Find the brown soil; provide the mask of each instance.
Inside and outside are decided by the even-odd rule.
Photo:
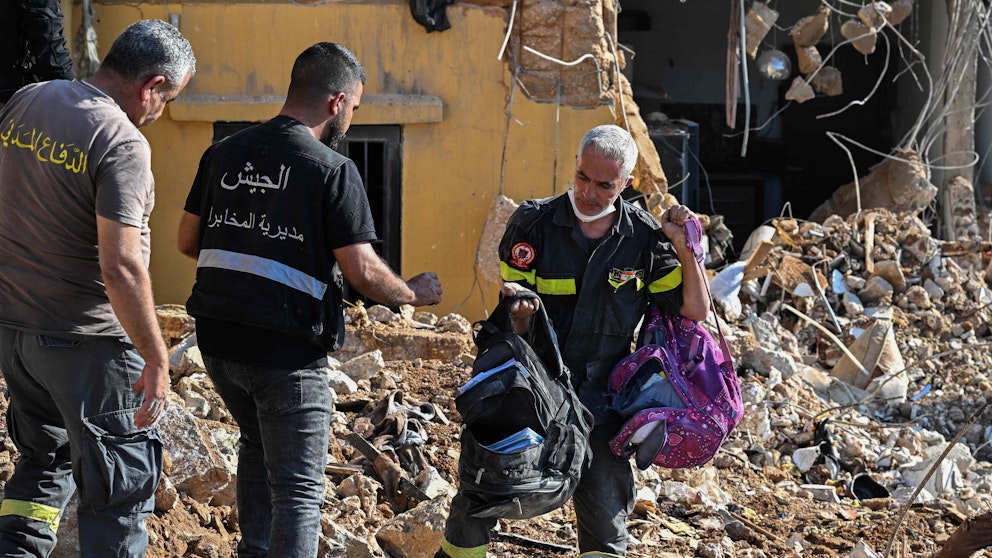
[[[708,467],[717,467],[720,488],[731,497],[723,512],[701,502],[640,502],[628,525],[636,540],[629,550],[630,557],[693,556],[848,556],[858,541],[863,541],[882,556],[902,510],[886,501],[877,511],[846,498],[840,503],[824,503],[798,496],[785,487],[803,482],[794,475],[773,467],[759,467],[724,451]],[[412,361],[387,361],[387,369],[408,398],[435,402],[446,414],[448,425],[436,420],[425,424],[429,441],[422,451],[426,459],[447,480],[456,486],[459,418],[452,399],[457,387],[469,378],[470,368],[465,364],[419,359]],[[200,557],[219,558],[233,557],[238,537],[236,512],[229,507],[210,507],[180,494],[181,503],[166,512],[157,512],[147,522],[152,538],[148,558]],[[502,534],[493,542],[489,556],[497,558],[575,556],[565,549],[575,544],[572,507],[568,506],[530,521],[501,521]],[[912,507],[906,515],[896,537],[892,557],[931,556],[962,518],[949,515],[942,507]],[[379,491],[379,504],[368,517],[356,522],[363,514],[336,514],[334,509],[325,509],[341,527],[359,537],[370,538],[394,513]],[[367,475],[375,475],[357,452],[340,439],[331,441],[329,460],[341,463],[365,463]],[[339,407],[358,406],[363,401],[379,401],[395,388],[385,385],[339,399]],[[0,483],[12,473],[13,448],[4,435],[5,451],[0,451]],[[681,480],[694,471],[654,470],[663,479]],[[329,474],[327,480],[331,488],[341,482],[347,474]],[[809,546],[799,552],[790,536],[794,534]],[[0,412],[6,407],[6,388],[0,383]],[[347,423],[350,428],[361,412],[346,412]],[[530,546],[517,536],[544,543],[543,548]],[[747,437],[747,433],[737,431],[733,437]],[[731,521],[726,528],[712,528]]]
[[[729,494],[733,502],[728,509],[744,525],[735,533],[698,529],[695,533],[716,533],[736,539],[734,555],[744,556],[744,548],[758,549],[770,557],[799,555],[788,543],[789,536],[795,532],[812,545],[802,552],[802,556],[845,556],[862,540],[881,555],[884,550],[901,511],[897,508],[877,511],[852,504],[829,504],[803,498],[776,487],[776,482],[790,475],[779,470],[757,471],[750,464],[726,455],[709,466],[719,466],[720,488]],[[402,389],[410,397],[433,401],[445,410],[452,423],[445,425],[435,422],[428,424],[429,443],[435,450],[428,449],[427,459],[450,482],[457,484],[458,415],[451,394],[469,378],[470,368],[433,361],[422,361],[417,364],[390,362],[390,369],[403,375]],[[659,526],[675,532],[681,522],[695,527],[708,518],[718,517],[713,510],[701,503],[693,505],[665,501],[657,506],[639,505],[629,520],[630,533],[639,541],[629,548],[629,557],[654,558],[665,552],[678,556],[697,556],[697,546],[707,543],[720,543],[719,538],[703,539],[687,536],[665,539]],[[559,510],[531,520],[500,522],[503,532],[561,546],[574,547],[573,511],[570,504]],[[915,506],[905,517],[892,556],[928,556],[936,549],[934,523],[943,527],[942,512]],[[497,558],[574,556],[575,552],[537,549],[497,537],[488,555]],[[655,469],[664,478],[680,479],[685,472]]]

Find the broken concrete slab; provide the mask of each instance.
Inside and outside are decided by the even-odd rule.
[[[814,91],[803,77],[797,76],[793,81],[789,89],[785,95],[785,99],[795,101],[801,104],[816,97]]]
[[[824,6],[820,6],[815,14],[808,16],[802,18],[796,22],[790,32],[791,37],[797,46],[808,47],[815,46],[823,36],[829,28],[829,17],[830,11],[828,7]]]
[[[199,501],[208,502],[218,496],[229,505],[233,501],[234,485],[232,480],[236,474],[236,467],[232,468],[230,463],[225,459],[205,424],[183,408],[183,405],[173,404],[168,407],[159,421],[159,427],[165,448],[171,458],[171,467],[166,472],[175,487]]]
[[[818,50],[815,46],[802,46],[796,43],[795,47],[798,63],[799,70],[803,75],[808,75],[816,71],[822,64],[822,58]]]
[[[864,55],[869,55],[875,52],[877,38],[877,34],[874,28],[870,27],[862,22],[854,20],[848,20],[841,25],[841,35],[851,42],[852,46],[857,50]]]
[[[318,555],[324,558],[380,558],[384,555],[382,550],[374,539],[368,540],[357,536],[324,516],[321,520],[322,532],[319,542]]]
[[[395,517],[383,525],[376,534],[376,539],[380,546],[391,556],[398,558],[415,558],[432,556],[440,547],[450,502],[447,497],[440,497],[419,504],[414,508]]]
[[[821,66],[816,74],[811,78],[810,82],[814,90],[818,93],[828,96],[837,96],[843,94],[843,79],[840,70],[832,66]]]
[[[837,189],[831,197],[812,212],[809,219],[820,223],[830,215],[846,216],[858,211],[858,193],[860,190],[860,209],[865,210],[875,208],[884,208],[894,212],[919,213],[931,205],[938,191],[935,186],[929,182],[926,170],[918,154],[910,149],[896,153],[871,169],[868,175],[860,179],[857,184],[852,182]]]
[[[183,339],[192,334],[195,328],[195,320],[186,311],[185,306],[177,304],[156,305],[156,316],[164,338],[166,342],[167,347],[171,347]]]
[[[769,4],[756,1],[752,3],[751,7],[746,14],[745,27],[745,40],[746,50],[748,54],[752,59],[756,58],[758,48],[764,38],[778,19],[779,13],[771,8]]]
[[[890,25],[894,26],[898,25],[911,15],[913,7],[913,3],[912,0],[895,0],[889,3],[892,10],[887,16],[887,19]]]
[[[888,3],[879,1],[880,2],[871,2],[861,7],[858,11],[858,17],[865,25],[875,29],[879,29],[886,23],[887,17],[892,11],[892,7]]]
[[[367,380],[379,373],[385,366],[382,350],[376,349],[362,354],[343,362],[340,371],[355,381]]]
[[[202,355],[199,350],[195,333],[189,334],[169,349],[169,357],[170,379],[175,382],[184,377],[197,373],[205,372],[205,367]]]

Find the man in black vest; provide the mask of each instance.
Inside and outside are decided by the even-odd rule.
[[[185,206],[179,232],[179,249],[197,260],[197,278],[186,308],[196,319],[197,339],[209,375],[241,429],[238,472],[238,509],[242,538],[238,549],[240,558],[262,556],[315,557],[317,550],[332,399],[326,378],[327,354],[343,343],[342,276],[359,292],[386,305],[428,305],[440,302],[441,286],[435,273],[422,273],[405,282],[370,247],[377,236],[362,180],[354,163],[331,149],[343,138],[358,107],[366,80],[364,68],[347,48],[322,41],[305,50],[295,61],[286,101],[278,117],[220,140],[205,151]]]

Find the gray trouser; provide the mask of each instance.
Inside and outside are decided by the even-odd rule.
[[[47,556],[55,546],[57,528],[64,508],[75,489],[79,489],[79,540],[82,557],[143,557],[149,539],[143,521],[153,510],[153,496],[162,471],[163,445],[156,429],[138,430],[133,423],[133,415],[145,397],[131,388],[140,377],[144,363],[128,339],[71,340],[31,334],[0,326],[0,367],[11,395],[7,418],[9,434],[20,454],[12,477],[6,482],[4,499],[0,506],[0,556]]]

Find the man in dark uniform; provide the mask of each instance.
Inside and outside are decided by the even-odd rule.
[[[0,106],[7,102],[14,92],[25,84],[56,79],[72,80],[75,76],[63,34],[63,16],[59,0],[11,0],[0,3]]]
[[[355,163],[331,149],[344,135],[360,102],[366,77],[363,67],[349,50],[334,43],[317,43],[303,52],[293,65],[290,87],[281,113],[268,122],[243,130],[211,146],[203,156],[187,201],[179,232],[179,250],[197,260],[197,277],[186,308],[196,319],[198,342],[207,371],[241,429],[238,471],[238,508],[242,539],[238,547],[239,557],[316,557],[317,551],[332,400],[326,375],[327,354],[343,343],[342,274],[357,291],[384,304],[420,306],[439,303],[442,289],[435,273],[424,273],[404,282],[370,247],[377,236],[364,187]]]
[[[606,379],[617,362],[630,353],[635,328],[652,301],[665,311],[699,321],[707,318],[709,302],[704,278],[686,242],[683,225],[693,213],[683,205],[673,206],[664,212],[661,224],[647,212],[623,200],[619,194],[633,182],[632,172],[638,152],[632,136],[618,126],[606,125],[591,129],[580,142],[573,187],[560,196],[523,203],[511,217],[499,248],[504,296],[512,296],[520,290],[534,290],[540,295],[557,334],[563,356],[582,401],[597,419],[589,441],[594,455],[573,497],[581,556],[624,556],[628,547],[627,517],[633,509],[635,490],[630,460],[613,455],[608,444],[623,422],[609,407]],[[495,519],[467,516],[468,500],[460,494],[453,499],[439,557],[474,558],[485,556]],[[510,306],[516,332],[525,333],[537,308],[534,300],[521,300]]]

